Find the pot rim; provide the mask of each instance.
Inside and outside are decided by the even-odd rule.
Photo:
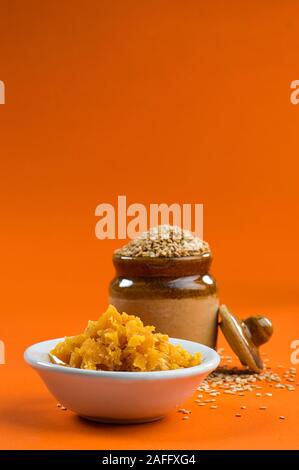
[[[212,253],[209,251],[196,256],[180,257],[172,257],[168,258],[164,257],[133,257],[120,255],[116,253],[113,254],[113,262],[117,275],[121,276],[144,277],[175,277],[197,275],[203,275],[208,273],[212,260]]]

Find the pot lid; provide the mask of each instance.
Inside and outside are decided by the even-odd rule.
[[[220,323],[220,327],[224,335],[230,346],[240,360],[242,364],[249,367],[249,369],[255,372],[260,372],[264,367],[264,365],[260,355],[259,348],[262,344],[266,343],[270,338],[273,332],[272,322],[266,317],[262,316],[253,316],[243,320],[241,320],[228,310],[228,308],[224,305],[219,306]]]

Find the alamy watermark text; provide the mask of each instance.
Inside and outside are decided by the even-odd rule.
[[[164,203],[156,204],[149,204],[149,208],[140,202],[127,205],[127,200],[125,194],[117,197],[117,203],[115,206],[109,203],[103,203],[96,206],[95,215],[100,218],[96,224],[95,231],[96,237],[101,240],[106,239],[133,239],[139,236],[143,232],[158,225],[173,225],[181,227],[183,229],[191,231],[200,238],[203,238],[203,204],[182,204],[174,203],[169,205]]]
[[[0,105],[3,104],[5,104],[5,86],[4,82],[0,80]]]
[[[293,80],[290,85],[291,90],[293,90],[290,95],[290,100],[293,105],[298,105],[299,103],[299,80]]]

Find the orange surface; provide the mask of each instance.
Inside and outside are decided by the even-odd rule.
[[[121,426],[92,423],[79,418],[70,411],[61,411],[56,406],[56,401],[50,395],[35,372],[22,365],[7,365],[1,374],[1,393],[0,412],[1,448],[20,449],[201,449],[298,449],[298,402],[299,386],[293,392],[263,386],[263,390],[248,392],[242,397],[223,394],[215,400],[219,409],[213,410],[208,406],[200,407],[195,404],[196,395],[183,406],[193,412],[189,421],[182,421],[182,414],[174,412],[159,422],[137,425]],[[263,349],[271,359],[267,364],[280,374],[282,370],[275,367],[279,364],[290,367],[290,351],[289,346],[294,337],[294,333],[291,328],[285,328],[284,323],[290,325],[298,310],[294,308],[270,310],[278,333],[273,337],[271,345]],[[259,406],[268,406],[267,410],[259,410]],[[20,350],[17,356],[20,363],[22,359]],[[286,416],[284,422],[279,419],[280,415]],[[272,392],[272,398],[264,395],[268,392]],[[256,392],[262,393],[262,397],[256,397]],[[244,411],[239,408],[244,405],[248,408]],[[241,412],[241,418],[234,415]],[[225,354],[229,354],[228,347]]]
[[[112,276],[111,253],[120,243],[116,241],[98,241],[95,236],[95,207],[102,202],[116,203],[117,195],[126,194],[129,202],[204,203],[205,211],[204,233],[214,252],[213,272],[219,282],[221,299],[242,315],[260,311],[274,318],[276,333],[268,348],[273,366],[279,361],[290,367],[290,341],[299,338],[298,303],[298,139],[299,107],[290,103],[290,83],[298,78],[298,5],[293,1],[278,2],[168,1],[72,1],[2,0],[0,6],[0,78],[6,84],[6,105],[0,106],[1,244],[0,338],[6,345],[6,365],[0,365],[0,448],[235,448],[297,448],[298,392],[274,394],[268,413],[257,412],[254,398],[250,399],[248,415],[238,421],[233,417],[237,404],[224,397],[218,410],[196,409],[190,421],[183,423],[175,413],[159,423],[124,428],[92,425],[81,421],[67,412],[60,412],[36,375],[23,363],[22,352],[26,346],[40,340],[80,331],[88,318],[95,318],[106,307],[107,285]],[[283,423],[276,418],[279,413],[288,417]]]

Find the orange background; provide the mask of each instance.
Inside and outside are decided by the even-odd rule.
[[[70,1],[0,0],[0,79],[6,83],[6,104],[0,107],[1,213],[1,314],[0,337],[6,344],[6,365],[0,365],[0,448],[279,448],[298,447],[296,403],[297,393],[273,397],[273,416],[252,412],[251,418],[236,422],[232,410],[235,405],[225,400],[218,416],[196,408],[197,417],[183,424],[175,414],[160,423],[122,428],[90,425],[67,413],[58,413],[54,402],[33,372],[23,363],[22,354],[25,347],[35,342],[81,331],[88,318],[96,318],[106,306],[107,285],[113,274],[110,254],[121,242],[97,240],[94,233],[96,205],[103,202],[116,203],[118,195],[127,194],[128,203],[203,203],[205,210],[204,234],[214,252],[213,272],[219,283],[221,298],[242,316],[253,312],[268,314],[275,321],[276,335],[268,347],[272,359],[289,365],[290,341],[299,338],[298,311],[298,146],[299,106],[290,104],[290,82],[298,78],[298,5],[296,1],[207,2],[174,0],[142,2],[135,0]],[[290,419],[282,424],[274,416],[288,413]]]

